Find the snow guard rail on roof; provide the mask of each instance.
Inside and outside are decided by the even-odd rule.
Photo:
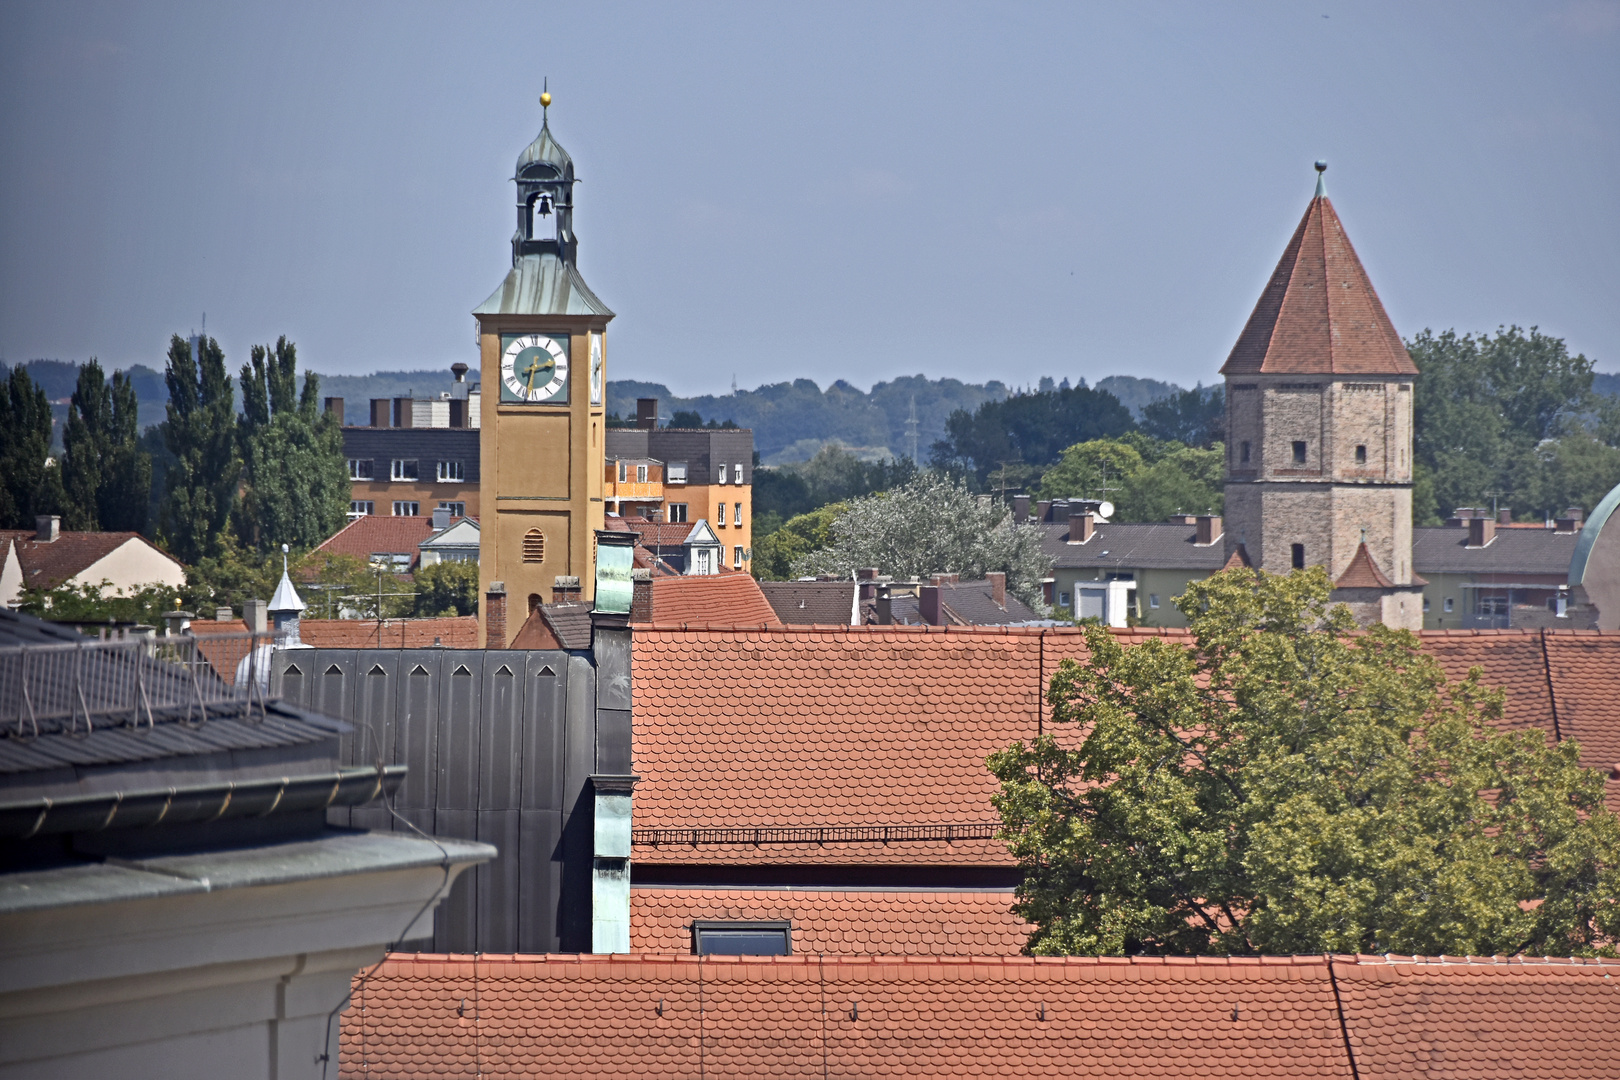
[[[25,645],[0,648],[0,731],[21,738],[53,733],[87,734],[99,724],[152,725],[162,722],[200,723],[212,716],[250,716],[256,704],[262,718],[267,695],[270,654],[280,635],[245,632],[241,634],[131,636],[74,643]]]

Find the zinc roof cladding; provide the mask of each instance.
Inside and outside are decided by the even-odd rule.
[[[631,951],[681,953],[691,949],[691,923],[695,920],[791,920],[793,952],[839,955],[1019,955],[1033,928],[1011,913],[1012,891],[936,889],[903,890],[784,888],[685,888],[674,886],[634,886],[631,891]]]
[[[1383,307],[1329,199],[1321,194],[1312,199],[1220,373],[1224,375],[1267,374],[1314,374],[1417,375],[1417,369]]]
[[[1422,574],[1439,573],[1471,573],[1568,575],[1578,534],[1540,528],[1497,529],[1493,542],[1482,548],[1467,548],[1469,530],[1465,527],[1419,527],[1413,529],[1412,561],[1414,570]]]
[[[854,599],[855,583],[851,581],[801,581],[771,582],[761,581],[759,586],[781,622],[785,624],[812,625],[847,625],[851,623]]]
[[[1042,547],[1057,569],[1181,569],[1217,572],[1226,560],[1223,540],[1207,546],[1196,546],[1196,526],[1168,523],[1108,523],[1098,525],[1090,539],[1083,543],[1068,544],[1069,523],[1043,523]]]
[[[543,119],[542,130],[520,155],[515,166],[515,176],[522,176],[524,170],[527,166],[538,163],[548,165],[554,168],[560,176],[572,174],[572,159],[555,139],[549,129],[548,120]]]
[[[618,956],[391,956],[357,987],[342,1021],[340,1075],[399,1078],[484,1075],[807,1077],[841,1076],[1351,1077],[1325,958],[936,958],[815,956],[752,958],[627,954]]]
[[[0,530],[0,558],[3,558],[3,543],[7,540],[14,542],[24,588],[51,588],[74,577],[131,541],[157,549],[136,532],[95,532],[61,531],[55,541],[39,541],[35,530]]]
[[[1364,1079],[1419,1076],[1466,1080],[1531,1077],[1592,1078],[1615,1076],[1620,1052],[1620,966],[1613,962],[1541,961],[1508,962],[1460,958],[1428,963],[1379,962],[1383,958],[1365,958],[1359,963],[1334,962],[1333,968],[1358,1075]]]
[[[473,310],[473,314],[563,315],[612,318],[614,314],[588,287],[574,265],[563,260],[552,252],[520,256],[501,284],[485,301]],[[584,358],[575,358],[576,365]]]
[[[779,626],[779,619],[751,574],[728,574],[652,578],[652,621],[664,624],[701,623],[723,623],[736,626]]]

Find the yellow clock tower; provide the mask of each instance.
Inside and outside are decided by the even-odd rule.
[[[614,314],[585,284],[576,266],[577,240],[572,227],[574,164],[551,134],[544,114],[542,130],[518,158],[515,175],[518,227],[512,241],[512,268],[498,289],[474,311],[479,327],[483,397],[481,444],[480,596],[488,597],[491,582],[503,582],[507,595],[504,640],[490,640],[485,602],[479,609],[487,647],[506,647],[535,603],[549,600],[557,576],[576,576],[587,601],[594,591],[593,543],[595,530],[603,528],[605,329]],[[540,99],[548,113],[550,94]]]

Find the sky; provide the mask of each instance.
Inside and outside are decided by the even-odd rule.
[[[617,316],[608,330],[608,378],[658,380],[683,396],[802,377],[860,385],[911,373],[1011,384],[1123,374],[1211,383],[1309,200],[1322,157],[1329,192],[1399,332],[1537,325],[1612,372],[1620,365],[1620,2],[971,4],[373,4],[285,1],[267,4],[0,3],[0,361],[46,358],[161,367],[170,335],[207,327],[235,366],[253,345],[287,334],[309,368],[344,374],[477,363],[472,315],[510,269],[514,160],[539,130],[541,80],[550,79],[552,132],[576,160],[579,269]]]

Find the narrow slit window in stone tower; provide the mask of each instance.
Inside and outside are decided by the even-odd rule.
[[[1307,456],[1307,443],[1304,441],[1293,441],[1292,448],[1293,463],[1298,466],[1302,466],[1306,464]]]
[[[1359,465],[1365,465],[1367,462],[1367,446],[1358,444],[1355,449],[1355,462]]]
[[[1247,441],[1242,441],[1240,447],[1240,462],[1246,464],[1250,462],[1251,454],[1251,444]]]
[[[1303,569],[1305,566],[1305,546],[1300,543],[1291,544],[1291,563],[1293,569]]]

